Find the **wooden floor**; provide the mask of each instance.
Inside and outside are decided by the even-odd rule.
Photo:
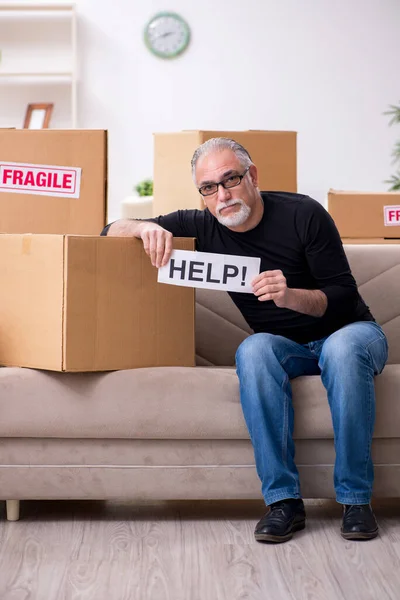
[[[374,507],[381,529],[380,537],[370,542],[346,542],[339,535],[341,509],[335,502],[307,502],[307,527],[289,542],[281,545],[265,545],[255,542],[253,536],[254,525],[264,512],[263,502],[222,502],[162,503],[142,505],[94,502],[24,502],[21,506],[21,521],[6,522],[4,503],[0,502],[0,600],[174,600],[400,600],[400,501],[375,503]]]

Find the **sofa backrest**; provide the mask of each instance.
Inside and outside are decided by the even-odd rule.
[[[400,363],[400,244],[368,245],[349,244],[344,247],[361,295],[379,324],[383,327],[389,341],[389,356],[388,363]],[[196,290],[196,353],[198,365],[211,365],[230,366],[234,365],[236,348],[252,331],[226,292],[207,290]]]

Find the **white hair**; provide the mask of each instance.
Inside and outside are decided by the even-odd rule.
[[[238,158],[244,170],[254,164],[253,163],[249,153],[241,144],[230,138],[219,137],[217,138],[211,138],[198,147],[194,153],[191,162],[193,180],[196,181],[195,176],[195,171],[197,162],[200,157],[208,154],[214,151],[221,151],[227,149],[231,150]]]

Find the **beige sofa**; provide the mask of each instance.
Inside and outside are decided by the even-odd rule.
[[[232,366],[237,347],[250,331],[227,295],[220,292],[199,291],[197,295],[197,342],[198,366],[194,368],[154,368],[96,374],[63,374],[14,368],[0,368],[0,499],[7,500],[7,519],[16,520],[19,514],[19,501],[25,499],[160,499],[261,498],[260,485],[255,471],[253,454],[241,410],[236,372]],[[346,245],[346,251],[362,295],[387,333],[390,348],[389,363],[376,381],[377,415],[373,453],[376,467],[375,496],[400,497],[400,244],[375,246]],[[333,434],[325,391],[318,376],[294,379],[296,453],[305,497],[334,498],[332,479],[334,457]]]

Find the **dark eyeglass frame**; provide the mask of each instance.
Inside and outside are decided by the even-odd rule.
[[[204,197],[210,196],[216,194],[220,185],[225,189],[231,189],[240,185],[243,179],[249,170],[250,166],[240,175],[231,175],[223,179],[222,181],[214,183],[209,183],[202,186],[198,189],[199,193]],[[228,180],[234,177],[238,177],[238,182],[228,186],[225,184]],[[216,186],[214,191],[210,192],[204,193],[204,188],[209,186]]]

